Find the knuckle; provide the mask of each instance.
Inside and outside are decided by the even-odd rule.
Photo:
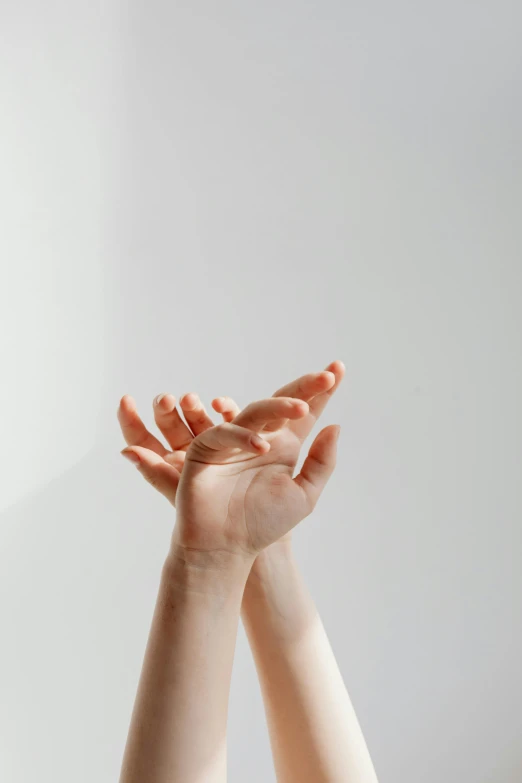
[[[309,458],[312,463],[317,466],[322,470],[328,467],[330,463],[321,455],[314,454],[309,454]]]

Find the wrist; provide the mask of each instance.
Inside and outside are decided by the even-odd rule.
[[[302,638],[317,619],[317,611],[311,596],[307,589],[298,565],[288,541],[283,547],[277,542],[262,553],[257,559],[251,570],[243,592],[241,608],[241,615],[249,637],[255,646],[259,644],[269,648],[274,655],[279,655],[286,645],[290,645]]]
[[[254,558],[242,553],[238,553],[227,550],[205,550],[184,546],[177,543],[172,543],[163,567],[163,577],[172,587],[183,589],[216,592],[237,588],[243,590],[249,574]]]
[[[294,568],[296,564],[291,544],[291,539],[286,537],[272,544],[257,555],[252,565],[248,578],[247,585],[249,589],[264,589],[275,582],[279,581],[282,575]]]

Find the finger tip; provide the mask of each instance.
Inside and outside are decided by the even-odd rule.
[[[325,369],[319,373],[317,380],[320,390],[319,394],[330,389],[335,385],[336,381],[336,374],[330,369]]]
[[[297,402],[296,400],[295,408],[298,414],[302,416],[307,415],[309,411],[309,405],[306,401],[302,400],[298,400]]]
[[[129,395],[123,395],[121,399],[117,408],[117,415],[118,419],[131,419],[136,412],[136,405],[133,397]]]
[[[157,396],[154,400],[154,406],[164,413],[171,412],[176,404],[176,399],[173,394],[168,393],[164,393]]]
[[[327,379],[330,385],[334,384],[336,380],[336,376],[334,372],[330,370],[325,370],[324,373],[325,378]]]
[[[257,434],[251,437],[251,442],[257,450],[267,453],[270,449],[270,443]]]
[[[192,392],[185,393],[180,399],[180,405],[183,410],[189,411],[194,409],[197,405],[199,401],[198,395]]]
[[[129,461],[137,466],[140,464],[140,456],[131,448],[128,447],[121,450],[120,453],[123,456]]]

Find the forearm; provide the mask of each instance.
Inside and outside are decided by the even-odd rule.
[[[376,777],[364,739],[322,623],[288,546],[275,545],[258,559],[246,585],[242,607],[242,617],[256,663],[265,705],[278,783],[364,783],[376,783]]]
[[[121,775],[120,783],[205,783],[223,783],[226,779],[226,725],[231,674],[242,595],[250,564],[226,561],[209,564],[186,559],[175,551],[169,555],[162,572],[160,587],[131,722]]]

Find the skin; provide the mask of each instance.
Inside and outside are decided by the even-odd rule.
[[[121,451],[148,481],[176,507],[177,518],[162,578],[123,762],[121,783],[177,783],[226,781],[226,724],[231,671],[240,612],[251,644],[262,689],[278,781],[375,783],[375,773],[345,687],[315,607],[301,579],[291,551],[291,530],[314,508],[334,468],[339,427],[333,424],[322,429],[313,441],[299,474],[292,476],[304,441],[344,377],[344,365],[337,360],[321,372],[309,373],[279,389],[271,398],[254,402],[241,410],[230,397],[215,398],[211,405],[224,421],[216,426],[195,393],[185,394],[178,402],[171,394],[159,395],[153,403],[155,421],[170,449],[148,431],[138,414],[133,398],[125,394],[118,408],[119,423],[128,447]]]

